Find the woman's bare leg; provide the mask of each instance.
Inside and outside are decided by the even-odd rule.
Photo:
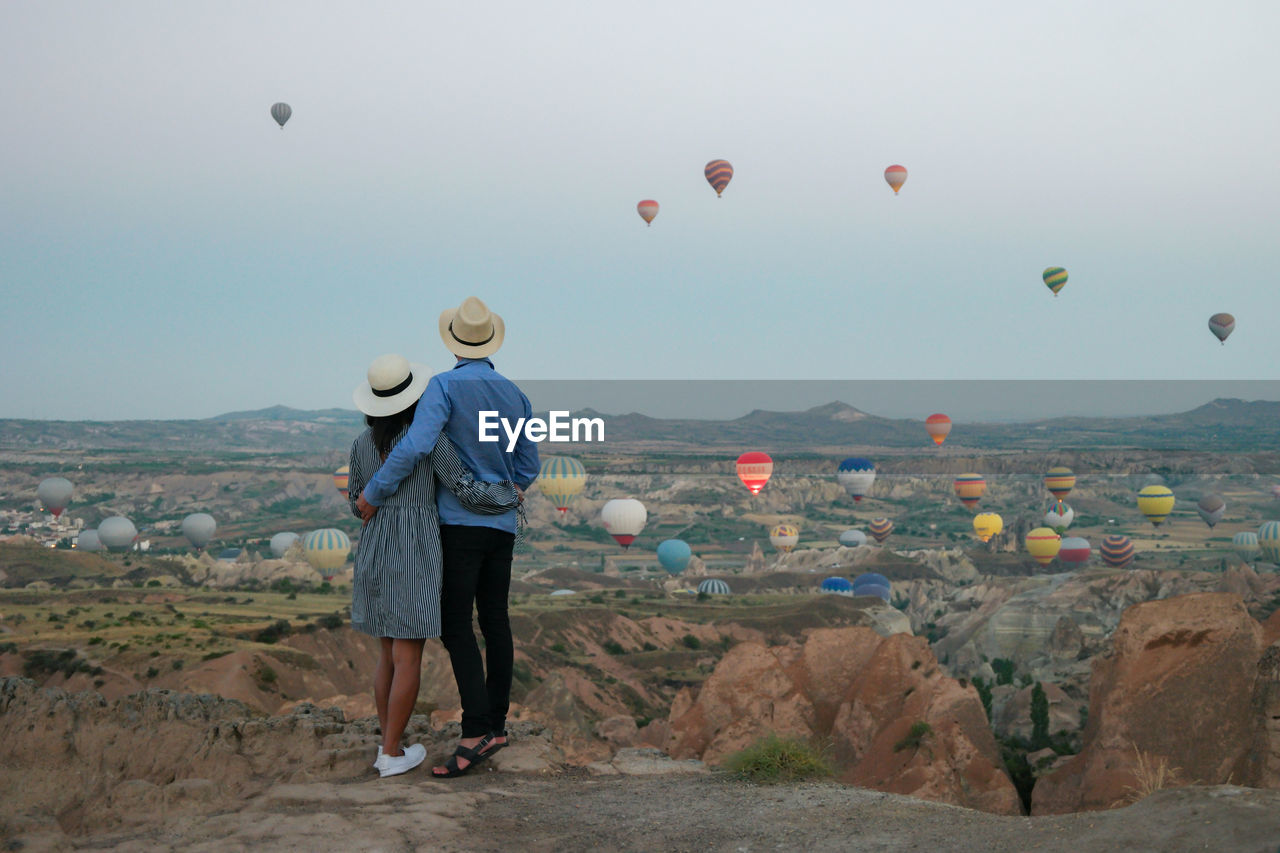
[[[375,673],[374,690],[375,703],[381,731],[385,735],[388,725],[387,711],[394,670],[392,654],[393,650],[393,640],[387,637],[379,638],[380,646],[380,655]]]
[[[400,740],[417,700],[420,683],[421,658],[425,641],[420,639],[393,639],[391,656],[394,671],[389,690],[386,721],[383,727],[383,752],[388,755],[397,756],[402,754]]]

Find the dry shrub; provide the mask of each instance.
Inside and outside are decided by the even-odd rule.
[[[1125,787],[1125,795],[1112,806],[1120,806],[1128,805],[1143,799],[1159,790],[1178,787],[1188,784],[1181,776],[1181,770],[1170,765],[1167,759],[1162,756],[1156,756],[1142,752],[1134,743],[1134,749],[1136,764],[1132,772],[1136,784]]]

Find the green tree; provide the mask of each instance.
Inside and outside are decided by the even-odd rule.
[[[1036,681],[1031,694],[1030,713],[1032,725],[1031,746],[1032,750],[1042,749],[1050,745],[1049,732],[1049,704],[1041,683]]]

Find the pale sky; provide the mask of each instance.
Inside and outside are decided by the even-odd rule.
[[[1276,2],[848,3],[653,2],[425,3],[121,2],[7,3],[0,21],[0,283],[0,417],[95,419],[201,417],[260,406],[345,407],[373,357],[393,351],[442,369],[452,362],[435,333],[438,312],[476,294],[507,319],[507,343],[494,361],[513,379],[1279,379],[1274,327],[1280,303],[1272,272],[1280,213],[1275,35],[1280,26]],[[736,174],[720,200],[701,175],[709,159],[730,159]],[[1218,310],[1236,314],[1236,333],[1221,347],[1205,325]],[[1056,300],[1039,279],[1046,266],[1066,266],[1071,278]],[[884,167],[900,162],[910,174],[898,198],[883,182]],[[268,115],[273,101],[290,102],[294,115],[282,132]],[[652,228],[634,210],[645,197],[662,204]]]

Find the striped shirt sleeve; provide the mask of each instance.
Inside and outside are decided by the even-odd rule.
[[[439,437],[431,454],[431,459],[437,482],[454,494],[465,508],[479,514],[490,515],[500,515],[518,507],[520,501],[515,485],[509,481],[490,483],[477,479],[461,460],[452,442],[442,433]]]

